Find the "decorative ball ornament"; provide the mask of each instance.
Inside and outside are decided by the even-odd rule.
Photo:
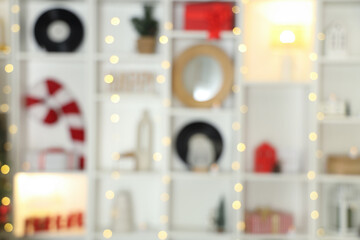
[[[70,135],[74,145],[76,157],[78,155],[79,165],[79,169],[83,169],[85,162],[84,152],[85,132],[83,118],[79,107],[76,101],[62,84],[55,80],[51,79],[48,79],[34,86],[26,97],[26,106],[28,109],[29,113],[43,123],[47,125],[55,124],[62,115],[67,118],[67,123],[68,121]]]

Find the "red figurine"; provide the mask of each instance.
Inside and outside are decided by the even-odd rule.
[[[256,148],[255,157],[255,172],[265,173],[269,173],[273,171],[276,165],[276,158],[277,160],[276,154],[276,150],[270,144],[265,142],[258,147]]]

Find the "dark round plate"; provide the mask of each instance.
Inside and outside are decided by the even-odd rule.
[[[82,41],[84,36],[84,29],[82,24],[79,18],[75,14],[68,10],[64,9],[57,8],[48,10],[41,15],[36,21],[34,30],[35,38],[38,44],[43,48],[50,52],[70,52],[74,51],[78,48]],[[61,21],[65,23],[69,27],[70,31],[68,36],[64,41],[59,42],[52,40],[48,33],[48,29],[51,24],[56,21]]]
[[[187,159],[188,147],[188,143],[190,139],[194,134],[198,134],[198,133],[206,135],[213,143],[215,147],[216,158],[216,162],[218,161],[221,155],[223,148],[223,141],[221,136],[218,130],[213,126],[205,122],[192,122],[181,129],[178,134],[176,138],[176,150],[181,159],[187,164],[188,164]]]

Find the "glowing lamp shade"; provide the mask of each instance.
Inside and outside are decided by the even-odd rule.
[[[287,47],[294,48],[302,48],[306,46],[304,35],[305,30],[304,27],[300,26],[291,26],[279,25],[277,26],[273,26],[271,29],[271,47],[276,48],[289,48]]]

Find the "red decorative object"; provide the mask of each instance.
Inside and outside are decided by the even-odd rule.
[[[270,234],[268,233],[277,234],[284,234],[294,230],[293,222],[293,218],[291,214],[282,212],[274,211],[269,210],[271,209],[259,209],[252,212],[246,212],[245,217],[245,225],[246,227],[245,232],[255,234]]]
[[[266,173],[272,172],[276,164],[276,158],[277,160],[276,151],[269,143],[263,143],[256,149],[255,156],[255,172]]]
[[[68,121],[70,135],[77,155],[79,160],[78,169],[84,169],[85,159],[83,151],[85,139],[85,130],[83,118],[79,106],[76,101],[65,87],[57,81],[53,79],[48,79],[36,85],[26,97],[26,106],[29,110],[29,112],[45,124],[51,125],[57,122],[62,115],[67,118],[67,123]]]
[[[230,3],[211,2],[207,3],[201,3],[187,4],[185,11],[185,30],[209,30],[209,39],[219,39],[221,30],[233,30],[233,16],[232,9],[233,5]]]

